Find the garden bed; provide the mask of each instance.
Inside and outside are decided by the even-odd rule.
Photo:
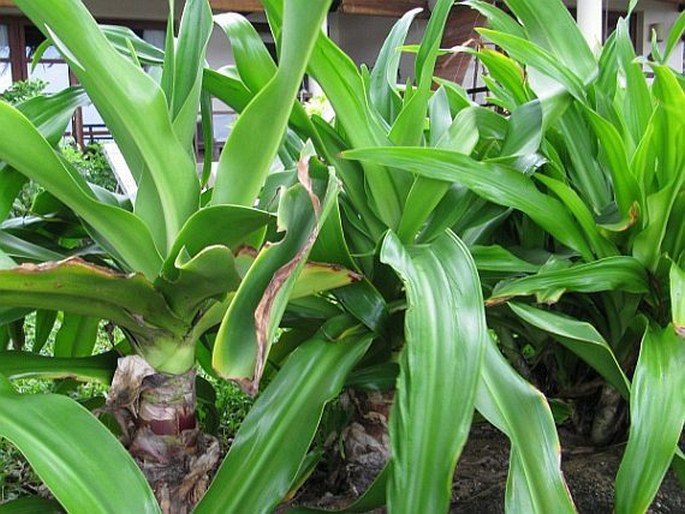
[[[463,514],[498,514],[504,512],[504,501],[509,459],[509,444],[507,438],[489,424],[481,423],[474,427],[457,467],[453,489],[453,506],[451,512]],[[562,468],[578,510],[579,514],[612,514],[614,510],[614,483],[621,457],[625,448],[625,443],[611,445],[603,448],[596,448],[583,438],[562,427],[559,432],[562,443]],[[316,484],[309,485],[298,499],[298,503],[327,508],[340,508],[352,502],[355,490],[363,490],[374,479],[373,470],[368,473],[354,476],[354,483],[341,486],[341,490],[330,491],[320,479]],[[670,470],[648,512],[652,514],[675,514],[685,512],[685,490]],[[377,514],[383,513],[386,509],[377,509]]]

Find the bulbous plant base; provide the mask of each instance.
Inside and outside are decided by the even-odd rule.
[[[366,490],[375,476],[383,469],[389,458],[390,452],[390,445],[388,429],[388,421],[390,412],[394,399],[394,391],[384,392],[372,392],[368,393],[349,390],[343,395],[342,402],[348,404],[347,408],[352,414],[350,421],[341,434],[345,455],[344,465],[345,469],[345,481],[353,494],[358,495]]]
[[[122,441],[138,464],[149,482],[164,514],[188,514],[206,491],[220,458],[220,448],[217,439],[201,431],[197,426],[196,417],[195,369],[180,375],[159,374],[144,360],[136,355],[120,359],[107,400],[107,408],[117,419],[122,429]]]

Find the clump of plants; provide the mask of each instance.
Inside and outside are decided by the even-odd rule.
[[[65,158],[85,177],[88,182],[104,188],[109,191],[117,193],[118,183],[104,152],[102,144],[97,142],[93,142],[85,145],[81,148],[74,144],[70,143],[63,145],[61,151]]]
[[[683,80],[663,64],[663,54],[647,63],[657,77],[650,85],[621,29],[596,59],[560,1],[506,0],[513,16],[482,1],[467,1],[491,20],[483,35],[508,53],[472,49],[489,70],[487,83],[499,112],[472,104],[459,85],[432,77],[452,0],[438,0],[416,54],[416,82],[400,88],[396,83],[399,51],[418,10],[410,11],[393,27],[372,71],[360,69],[318,29],[331,2],[263,0],[280,58],[276,63],[249,21],[236,13],[214,17],[231,42],[236,65],[219,71],[202,69],[212,20],[207,1],[187,1],[177,36],[170,27],[163,56],[123,29],[99,28],[79,1],[17,0],[17,4],[61,51],[110,128],[138,183],[137,198],[123,198],[91,184],[58,149],[65,122],[86,98],[80,88],[0,108],[0,123],[12,137],[0,140],[3,209],[30,178],[45,187],[34,223],[6,218],[0,256],[0,317],[3,341],[0,363],[0,433],[17,447],[67,511],[160,512],[270,512],[286,505],[308,478],[346,413],[321,414],[342,393],[384,429],[374,447],[384,451],[385,469],[352,509],[369,510],[385,503],[392,513],[448,512],[452,479],[476,411],[512,441],[505,508],[523,512],[575,512],[574,503],[560,470],[559,441],[548,399],[534,383],[553,399],[590,377],[602,377],[592,399],[630,416],[627,449],[617,479],[617,512],[646,511],[670,463],[683,467],[677,444],[684,422],[683,270],[682,188],[685,158],[676,142],[683,138]],[[218,162],[216,182],[209,187],[209,162],[199,177],[191,148],[199,108],[208,134],[212,95],[241,112]],[[111,388],[100,421],[67,395],[19,395],[11,381],[25,375],[99,382]],[[255,398],[224,457],[209,427],[217,404],[216,383],[229,379]],[[306,69],[321,85],[336,114],[332,121],[307,111],[295,100]],[[122,330],[107,352],[96,348],[94,332],[104,318]],[[42,334],[51,331],[59,310],[64,313],[52,354],[41,356]],[[36,338],[19,344],[16,327],[35,310]],[[617,418],[597,408],[588,417],[594,428]],[[161,66],[161,81],[155,82],[142,66]],[[666,47],[681,38],[682,20]],[[380,409],[369,392],[383,392]],[[360,423],[363,441],[375,435]],[[284,169],[271,172],[276,156]]]
[[[29,99],[42,94],[48,84],[47,82],[41,79],[31,79],[27,80],[14,82],[0,95],[0,99],[10,104],[15,105]]]

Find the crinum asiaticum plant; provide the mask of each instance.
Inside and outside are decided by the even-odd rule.
[[[421,146],[426,154],[452,153],[462,159],[462,167],[486,171],[503,168],[510,173],[523,176],[537,159],[530,147],[541,127],[515,127],[510,119],[470,102],[459,85],[441,80],[439,89],[432,91],[433,73],[444,26],[453,3],[448,0],[436,4],[416,56],[416,82],[401,88],[395,83],[401,48],[418,9],[401,18],[388,36],[372,70],[360,69],[330,39],[320,36],[313,50],[308,71],[321,86],[336,113],[332,124],[314,115],[310,120],[293,111],[291,141],[311,139],[322,161],[333,165],[344,188],[310,255],[316,261],[333,262],[364,274],[363,280],[311,301],[289,304],[283,322],[289,338],[274,344],[269,362],[277,366],[281,354],[342,309],[363,324],[372,339],[369,352],[349,377],[348,386],[363,390],[396,388],[389,426],[390,460],[372,489],[354,508],[367,509],[384,502],[392,512],[447,512],[454,469],[470,427],[474,407],[509,436],[513,445],[508,506],[547,512],[572,512],[574,507],[559,468],[558,441],[551,412],[542,395],[510,368],[489,335],[483,311],[481,287],[472,255],[456,233],[478,242],[507,212],[472,193],[460,181],[427,179],[402,166],[366,163],[340,157],[343,150],[384,146]],[[205,73],[206,88],[238,111],[275,67],[266,49],[244,18],[233,16],[221,20],[236,52],[236,67]],[[475,255],[475,264],[495,266],[514,257],[501,248],[491,247]],[[263,3],[272,26],[281,27],[283,2],[272,0]],[[357,157],[352,151],[341,156]]]
[[[82,86],[50,97],[31,100],[15,108],[0,103],[0,171],[3,217],[27,178],[43,186],[37,219],[3,221],[0,284],[2,334],[18,334],[17,321],[36,308],[39,336],[29,352],[17,337],[10,353],[5,336],[0,361],[0,435],[17,445],[63,507],[72,512],[188,512],[203,495],[219,457],[217,442],[199,432],[195,418],[195,371],[196,355],[221,376],[238,379],[245,390],[255,394],[264,363],[264,355],[288,300],[351,282],[355,274],[324,266],[303,269],[314,240],[338,193],[338,182],[325,166],[309,172],[307,147],[296,157],[297,181],[269,196],[270,211],[253,208],[281,143],[310,54],[330,2],[288,1],[279,38],[279,66],[240,116],[223,151],[213,187],[206,188],[209,166],[200,178],[192,146],[201,100],[206,48],[213,22],[207,0],[188,0],[175,38],[172,1],[165,51],[156,52],[123,28],[99,27],[80,1],[17,1],[18,6],[61,53]],[[344,318],[313,338],[290,357],[261,398],[268,406],[269,430],[257,431],[246,421],[243,442],[238,439],[196,512],[268,512],[285,496],[298,473],[325,402],[339,390],[346,373],[362,355],[367,343]],[[112,133],[136,181],[136,198],[120,198],[89,184],[61,156],[56,146],[72,111],[89,99],[94,103]],[[107,407],[118,418],[130,456],[109,430],[72,399],[58,395],[24,397],[16,393],[10,379],[27,376],[94,380],[109,384],[118,354],[136,354],[119,361]],[[110,353],[91,356],[99,320],[113,322],[127,338]],[[58,311],[64,313],[53,356],[38,355]],[[86,235],[93,242],[87,249],[74,245]]]
[[[388,480],[387,501],[393,512],[443,511],[448,503],[447,486],[460,449],[456,434],[465,435],[471,419],[448,405],[459,396],[460,407],[468,407],[471,373],[480,374],[475,407],[512,438],[513,448],[506,508],[528,512],[574,511],[558,469],[558,442],[547,407],[536,391],[506,366],[490,340],[463,319],[481,320],[478,309],[468,310],[468,302],[479,295],[472,268],[458,268],[472,256],[490,295],[488,320],[504,353],[515,359],[524,344],[557,360],[547,382],[567,384],[593,370],[605,380],[602,404],[617,407],[613,395],[631,401],[630,440],[617,482],[617,508],[623,513],[648,507],[670,462],[683,469],[676,443],[683,424],[682,319],[682,224],[678,222],[683,178],[682,78],[658,62],[652,63],[656,78],[651,88],[636,59],[623,22],[598,59],[593,55],[563,4],[513,0],[506,2],[516,18],[484,2],[465,2],[489,17],[492,28],[481,32],[509,54],[483,49],[477,55],[487,67],[491,100],[505,115],[471,104],[457,85],[439,79],[437,91],[431,91],[432,73],[443,24],[452,2],[437,3],[417,54],[416,83],[400,90],[395,83],[399,52],[416,11],[410,12],[393,27],[372,71],[357,68],[329,39],[318,40],[309,68],[335,109],[335,123],[291,117],[293,133],[313,140],[322,158],[334,164],[344,185],[337,214],[328,220],[313,256],[364,272],[364,281],[334,293],[335,302],[375,332],[372,351],[348,382],[352,387],[387,388],[400,372],[390,424],[391,458],[371,497]],[[207,87],[218,95],[218,84],[225,84],[223,99],[237,108],[254,87],[254,78],[273,67],[264,48],[263,70],[245,65],[205,76]],[[326,303],[290,305],[285,320],[295,340],[326,317]],[[260,43],[240,30],[243,21],[233,17],[223,25],[230,37],[254,51]],[[543,308],[519,302],[497,307],[513,297],[536,294]],[[607,409],[597,408],[594,433],[606,432]],[[282,3],[264,2],[272,23],[278,23]],[[682,16],[667,44],[671,50],[682,32]],[[391,265],[402,278],[404,290],[383,263]],[[447,442],[439,438],[446,425],[454,427]],[[479,369],[478,344],[485,346],[485,358]],[[456,233],[469,245],[469,253],[454,238]],[[394,352],[405,345],[397,366]],[[518,368],[530,377],[526,362]],[[407,307],[405,320],[396,315]],[[659,381],[657,369],[669,378]]]
[[[470,199],[441,193],[440,219],[451,219],[455,230],[476,247],[471,248],[486,286],[490,291],[488,320],[504,350],[514,356],[526,346],[533,349],[534,358],[549,359],[545,380],[558,388],[549,390],[554,396],[584,380],[590,367],[605,380],[594,415],[592,437],[600,444],[616,434],[622,411],[621,398],[629,405],[629,439],[616,482],[616,512],[644,512],[653,499],[671,462],[682,477],[683,457],[677,445],[684,425],[685,349],[683,342],[683,185],[685,178],[685,139],[683,78],[664,64],[684,32],[685,16],[679,16],[662,54],[657,47],[650,62],[638,61],[628,35],[627,21],[622,20],[598,57],[591,52],[562,3],[549,1],[542,10],[533,2],[510,0],[506,2],[514,16],[482,1],[465,1],[488,17],[491,27],[480,34],[505,51],[456,49],[476,53],[488,70],[486,79],[493,103],[508,113],[506,125],[498,120],[506,136],[486,149],[495,159],[473,160],[452,149],[405,148],[359,149],[344,155],[369,163],[409,170],[422,180],[439,181],[445,191],[450,182],[473,193]],[[521,149],[519,162],[503,159],[513,149]],[[535,295],[537,306],[512,299]],[[465,220],[481,220],[462,233]],[[480,123],[480,134],[496,126]],[[525,361],[518,369],[531,373]],[[545,511],[535,502],[531,510]],[[449,218],[452,211],[462,217]]]

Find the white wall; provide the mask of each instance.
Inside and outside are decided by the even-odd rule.
[[[667,35],[677,18],[679,14],[676,4],[655,0],[640,0],[636,8],[635,14],[639,23],[638,28],[638,35],[637,50],[638,54],[647,55],[651,52],[651,35],[650,26],[661,22]],[[683,43],[681,41],[674,50],[668,64],[678,71],[683,71]],[[604,7],[614,11],[626,11],[628,6],[629,0],[595,0],[602,3]],[[576,0],[564,0],[565,5],[576,6]],[[663,49],[665,42],[660,44],[661,49]]]
[[[360,16],[332,13],[329,16],[329,35],[358,65],[363,63],[372,68],[384,41],[397,19],[385,17]],[[407,78],[414,76],[414,60],[413,55],[405,55],[401,58],[399,82],[405,82]],[[413,44],[418,43],[425,29],[427,19],[416,19],[410,29],[407,40],[407,44]]]
[[[648,54],[651,50],[651,32],[650,27],[655,24],[662,24],[665,34],[664,40],[666,39],[679,14],[675,5],[654,1],[641,0],[638,4],[638,10],[643,12],[642,35],[642,54]],[[672,53],[668,63],[670,66],[678,71],[683,71],[684,49],[682,39]],[[661,50],[663,51],[665,45],[665,41],[659,44]]]

